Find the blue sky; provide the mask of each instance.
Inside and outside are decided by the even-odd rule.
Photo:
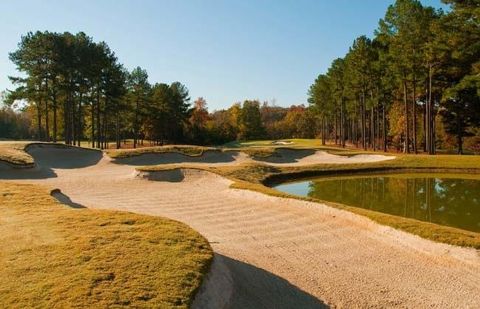
[[[189,88],[192,99],[202,96],[206,99],[210,110],[228,107],[233,103],[247,99],[272,100],[282,106],[305,103],[307,89],[318,74],[325,72],[332,60],[345,54],[354,39],[361,34],[371,35],[392,0],[238,0],[234,1],[206,0],[135,1],[131,0],[33,1],[0,1],[0,90],[11,87],[7,75],[18,75],[7,54],[15,49],[22,34],[37,30],[85,32],[97,41],[106,41],[116,53],[119,59],[129,70],[137,66],[147,69],[150,82],[164,82],[181,81]],[[440,0],[423,0],[422,3],[436,7],[441,5]]]

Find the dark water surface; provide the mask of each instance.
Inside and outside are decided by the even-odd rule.
[[[452,175],[403,173],[399,174],[365,175],[361,176],[346,176],[331,178],[320,178],[297,182],[278,185],[275,189],[284,192],[301,196],[306,196],[372,210],[394,215],[411,218],[472,231],[480,232],[480,176],[464,175]]]

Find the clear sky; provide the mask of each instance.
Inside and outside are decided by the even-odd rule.
[[[11,87],[7,75],[17,75],[15,68],[8,58],[8,53],[15,50],[22,34],[37,30],[85,32],[97,41],[106,41],[124,65],[129,69],[140,66],[148,71],[150,83],[180,81],[189,88],[192,99],[202,96],[206,99],[210,110],[229,107],[232,103],[246,99],[274,100],[278,106],[306,103],[308,88],[318,74],[325,72],[332,60],[344,55],[355,38],[363,34],[371,36],[392,0],[190,0],[148,1],[120,0],[42,1],[0,1],[0,90]],[[440,0],[421,0],[424,4],[440,7]]]

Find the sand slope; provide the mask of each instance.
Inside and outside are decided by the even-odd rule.
[[[64,168],[70,155],[69,150],[53,150],[42,148],[34,156],[48,173],[40,177],[17,176],[25,171],[0,171],[0,178],[23,178],[22,181],[43,184],[61,189],[71,202],[91,207],[131,211],[145,214],[166,216],[186,223],[201,233],[210,241],[220,263],[199,295],[196,303],[199,308],[211,303],[213,307],[238,308],[320,308],[327,305],[348,308],[365,307],[456,308],[480,308],[480,254],[475,250],[439,244],[377,224],[363,217],[316,203],[273,197],[254,192],[230,189],[230,181],[214,174],[181,172],[188,176],[175,182],[134,178],[134,166],[112,164],[109,158],[83,153],[93,158],[78,163],[79,168]],[[59,168],[45,166],[53,161]]]

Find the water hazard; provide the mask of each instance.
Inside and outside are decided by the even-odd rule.
[[[320,178],[297,182],[281,184],[275,187],[279,191],[302,196],[306,196],[328,201],[372,210],[385,213],[459,228],[476,232],[480,232],[480,175],[461,175],[409,174],[396,174],[368,175],[360,176],[346,176],[330,178]]]

